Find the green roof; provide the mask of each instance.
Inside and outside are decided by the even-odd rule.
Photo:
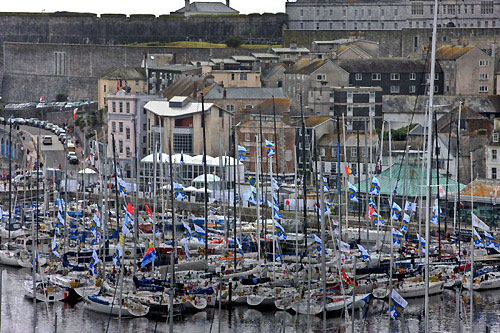
[[[427,194],[426,189],[426,175],[425,164],[423,171],[421,165],[414,163],[408,163],[407,165],[398,163],[394,163],[392,167],[385,170],[376,176],[379,181],[382,195],[389,196],[396,185],[398,178],[400,179],[398,183],[397,191],[396,195],[399,196],[409,197],[409,198]],[[436,170],[433,168],[431,175],[431,193],[436,195],[438,191]],[[454,179],[454,176],[449,176],[448,183],[448,195],[456,192],[457,184]],[[366,193],[366,182],[368,182],[368,190],[370,189],[372,178],[360,182],[360,187],[358,190],[359,193]],[[440,173],[439,178],[439,184],[446,192],[446,175]],[[466,186],[464,184],[460,184],[460,191]],[[390,181],[390,174],[392,168],[392,184]]]

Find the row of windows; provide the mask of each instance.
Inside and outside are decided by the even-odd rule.
[[[123,113],[124,105],[124,103],[120,101],[118,104],[119,113]],[[125,109],[126,113],[130,113],[130,104],[129,102],[125,102]],[[116,110],[116,105],[117,103],[113,101],[112,104],[112,112],[114,113],[118,112]]]
[[[126,135],[126,139],[129,140],[131,139],[131,134],[130,127],[126,127],[125,129]],[[123,133],[124,127],[123,122],[118,122],[119,132],[119,133]],[[113,121],[112,124],[112,132],[115,133],[116,133],[116,122]],[[145,123],[144,126],[145,128]]]
[[[405,26],[404,25],[400,26],[398,22],[353,22],[352,29],[350,24],[349,29],[359,30],[386,29],[398,29]],[[480,28],[483,27],[488,28],[490,27],[495,28],[497,25],[497,20],[492,20],[491,22],[487,20],[483,21],[478,20],[476,23],[476,27]],[[408,21],[408,28],[427,28],[428,24],[427,21]],[[334,22],[329,22],[327,27],[323,24],[316,22],[315,30],[320,30],[321,28],[330,30],[339,29],[340,23],[338,27]],[[457,22],[456,26],[465,28],[469,27],[473,28],[475,26],[474,23],[461,23]],[[342,22],[341,25],[343,30],[348,29],[348,25],[346,22]],[[299,22],[300,29],[305,29],[305,25],[304,22]],[[432,26],[431,22],[428,27]],[[444,35],[443,38],[447,38]]]
[[[240,80],[247,80],[247,73],[240,73]],[[231,73],[231,79],[233,82],[236,78],[236,74],[235,73]]]
[[[401,77],[400,73],[391,73],[390,76],[390,80],[396,81],[401,79]],[[375,81],[380,81],[381,79],[381,73],[371,73],[371,79]],[[359,81],[363,80],[363,74],[361,73],[356,73],[355,76],[355,81]],[[409,80],[413,80],[412,81],[416,80],[417,75],[415,74],[417,73],[409,73]],[[439,73],[435,73],[435,80],[439,80]],[[426,76],[427,81],[430,77],[430,75],[428,72]]]
[[[353,14],[358,18],[366,15],[371,17],[373,13],[376,16],[383,16],[387,14],[389,15],[394,14],[394,16],[398,16],[400,8],[396,7],[392,10],[386,10],[382,7],[379,12],[370,8],[365,9],[363,8],[356,8],[349,14]],[[462,4],[443,4],[438,7],[438,14],[445,14],[452,15],[461,14],[462,10]],[[482,1],[480,7],[480,14],[494,14],[494,1]],[[424,15],[424,4],[421,2],[411,2],[411,15]],[[463,4],[463,10],[464,14],[474,14],[475,10],[475,6],[472,3],[471,5]],[[434,5],[432,4],[425,7],[429,9],[428,14],[431,15],[434,13]],[[342,10],[342,14],[345,18],[347,15],[347,9],[345,6]],[[330,16],[334,16],[334,8],[329,8],[328,12]],[[320,16],[322,9],[316,9],[316,16]],[[304,9],[300,9],[300,16],[304,17]],[[326,13],[326,10],[322,11]]]

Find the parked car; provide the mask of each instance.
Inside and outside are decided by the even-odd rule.
[[[42,143],[45,145],[52,145],[53,141],[52,143],[52,136],[48,135],[45,135],[43,138]]]

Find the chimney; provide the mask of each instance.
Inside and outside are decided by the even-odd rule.
[[[189,10],[190,4],[190,0],[185,0],[185,12],[188,12]]]
[[[227,92],[225,88],[224,87],[223,94],[223,99],[226,99],[227,97]]]
[[[229,7],[230,7],[230,0],[226,0],[226,6]]]

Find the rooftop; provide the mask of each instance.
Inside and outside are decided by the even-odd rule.
[[[145,64],[147,68],[155,68],[159,69],[164,67],[167,66],[172,65],[175,60],[174,58],[175,58],[173,54],[147,54],[145,58],[146,59]]]
[[[239,87],[225,88],[221,86],[216,84],[206,93],[205,98],[207,100],[223,100],[221,99],[236,100],[240,99],[243,100],[263,100],[271,98],[274,96],[276,98],[288,98],[284,93],[282,88],[274,88],[252,87]],[[224,89],[226,92],[226,96],[224,99]]]
[[[312,73],[329,61],[330,60],[313,59],[315,60],[302,59],[297,61],[294,65],[287,70],[286,69],[285,74],[310,74]]]
[[[144,108],[161,117],[180,117],[197,113],[201,112],[202,108],[202,104],[199,102],[188,102],[182,107],[170,107],[170,101],[176,102],[179,98],[183,98],[178,102],[182,102],[186,97],[174,97],[169,101],[167,99],[151,101],[146,104]],[[210,103],[205,103],[204,107],[207,111],[211,109],[214,104]]]
[[[272,51],[278,54],[281,53],[310,53],[310,50],[306,48],[293,47],[289,47],[287,48],[272,48]]]
[[[334,62],[349,73],[372,73],[376,72],[385,73],[395,72],[402,73],[419,73],[424,71],[426,64],[423,60],[415,60],[404,58],[376,58],[372,59],[346,59],[334,61]],[[442,72],[441,66],[436,65],[436,72]]]
[[[116,79],[137,80],[145,80],[146,78],[146,73],[144,68],[138,67],[123,67],[116,69],[104,75],[102,78],[109,79]]]
[[[189,4],[188,12],[195,14],[237,14],[240,12],[228,6],[221,2],[194,2]],[[174,12],[176,13],[185,13],[185,6],[180,9]]]
[[[439,47],[436,51],[436,59],[441,60],[455,60],[461,57],[466,54],[470,51],[476,47],[472,46],[454,46],[446,45]]]

